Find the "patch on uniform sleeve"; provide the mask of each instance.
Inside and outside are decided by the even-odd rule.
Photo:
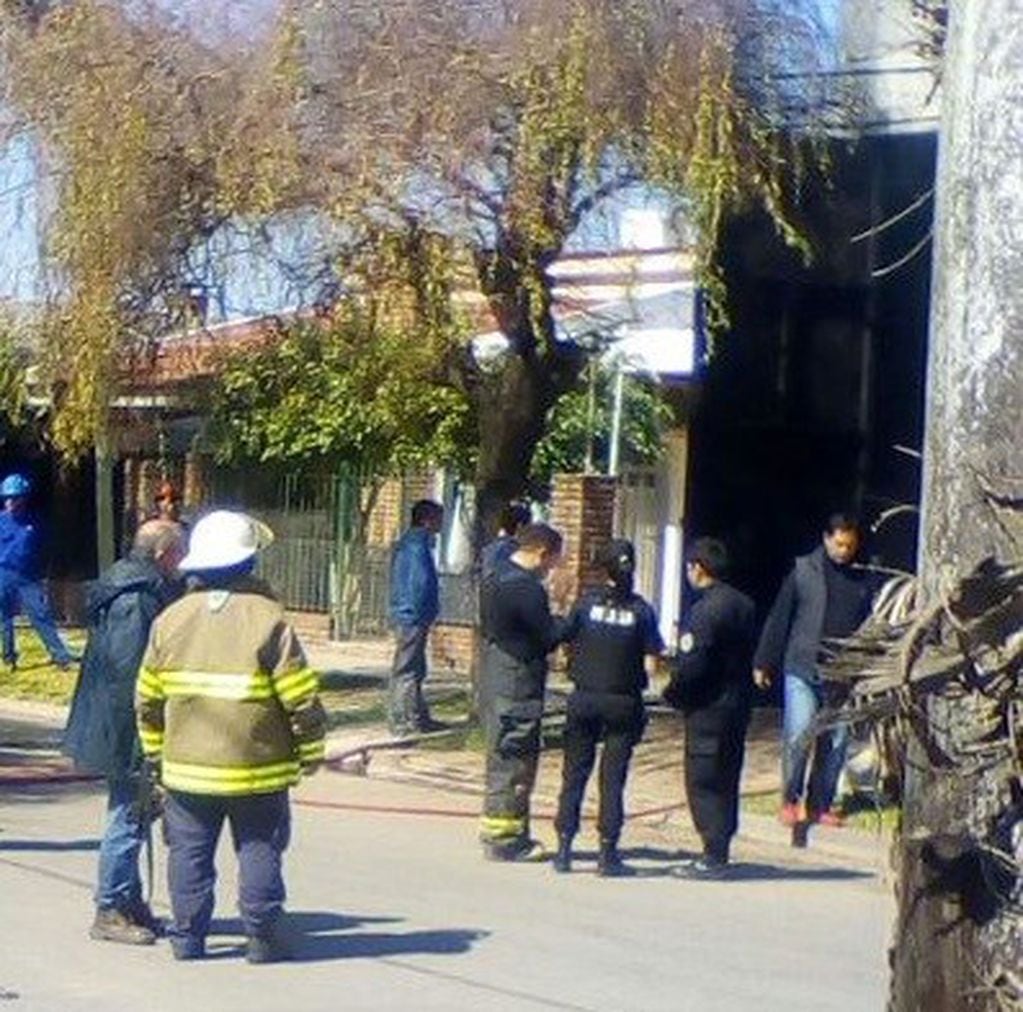
[[[686,632],[679,638],[679,650],[683,653],[690,653],[694,649],[695,641],[693,634],[690,632]]]

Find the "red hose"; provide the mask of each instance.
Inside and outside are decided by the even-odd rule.
[[[408,806],[386,805],[352,802],[334,802],[305,799],[292,799],[295,805],[314,809],[423,817],[479,819],[479,812],[421,806]],[[0,791],[8,787],[44,786],[62,784],[101,782],[104,778],[94,775],[57,773],[48,775],[35,775],[0,778]],[[626,821],[666,814],[686,807],[683,802],[672,804],[625,814]],[[552,821],[556,816],[551,812],[533,812],[532,817]],[[583,821],[594,821],[596,817],[592,815],[582,815]]]

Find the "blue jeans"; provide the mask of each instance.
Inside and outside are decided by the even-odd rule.
[[[139,873],[138,860],[143,841],[143,828],[137,816],[138,780],[126,778],[108,780],[108,794],[106,827],[100,850],[96,904],[101,909],[126,909],[141,901],[142,887]]]
[[[280,914],[286,894],[282,874],[282,856],[290,837],[289,795],[286,791],[250,796],[211,796],[169,791],[164,810],[164,834],[168,849],[168,881],[174,923],[168,933],[176,947],[197,954],[201,953],[214,911],[215,853],[223,822],[228,819],[239,864],[239,909],[247,933],[251,938],[267,934]]]
[[[62,666],[71,662],[71,655],[56,627],[46,590],[40,581],[29,581],[18,578],[9,572],[0,575],[0,593],[2,600],[2,640],[3,659],[10,664],[15,664],[17,657],[14,624],[14,619],[20,610],[24,613],[38,634],[54,663]]]
[[[784,802],[799,803],[807,790],[807,806],[811,813],[823,812],[831,808],[844,762],[848,738],[848,727],[842,726],[814,737],[807,734],[814,717],[824,704],[824,691],[822,685],[811,683],[793,674],[785,674],[784,683],[783,769]],[[808,758],[812,746],[814,753],[808,788],[805,783]]]

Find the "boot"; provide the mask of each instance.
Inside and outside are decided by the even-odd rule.
[[[172,937],[171,942],[171,948],[174,959],[178,961],[192,961],[204,959],[206,954],[204,939],[192,937]]]
[[[149,929],[158,939],[165,934],[164,924],[161,918],[156,917],[147,903],[140,899],[132,903],[124,912],[134,924]]]
[[[598,859],[597,874],[603,877],[625,877],[635,875],[635,870],[624,863],[621,858],[615,841],[601,839]]]
[[[560,873],[570,873],[572,864],[572,837],[568,836],[559,835],[558,848],[553,860],[553,864],[554,870]]]
[[[283,918],[279,918],[258,935],[253,935],[248,938],[246,953],[246,960],[251,964],[260,964],[287,961],[293,959],[295,954],[292,942],[288,935],[287,929]]]
[[[100,940],[133,945],[153,945],[157,939],[155,933],[147,927],[137,924],[123,911],[114,908],[110,909],[97,909],[96,918],[90,930],[90,937],[95,940]]]

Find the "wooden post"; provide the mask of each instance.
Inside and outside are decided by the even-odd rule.
[[[111,451],[109,430],[105,427],[97,436],[94,453],[95,469],[95,485],[97,560],[98,571],[102,572],[114,562],[116,557],[113,484],[114,480],[114,462]]]

